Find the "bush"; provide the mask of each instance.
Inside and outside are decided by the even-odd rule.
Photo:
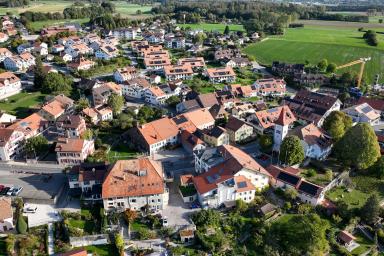
[[[27,229],[28,227],[26,222],[25,221],[24,217],[20,214],[17,221],[17,225],[16,230],[17,228],[18,233],[22,234],[26,234],[27,233]]]
[[[308,177],[312,177],[316,176],[317,173],[316,170],[312,169],[308,169],[306,173],[306,174]]]
[[[155,238],[155,233],[152,231],[146,228],[139,228],[137,231],[138,237],[140,240],[144,240],[151,239]]]

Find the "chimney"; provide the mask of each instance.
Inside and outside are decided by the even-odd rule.
[[[123,180],[126,181],[126,174],[124,172],[123,176]]]

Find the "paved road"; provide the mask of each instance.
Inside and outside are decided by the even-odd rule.
[[[0,171],[9,171],[23,172],[44,173],[62,173],[63,167],[57,164],[49,164],[33,163],[29,163],[15,162],[9,161],[11,162],[0,162]]]

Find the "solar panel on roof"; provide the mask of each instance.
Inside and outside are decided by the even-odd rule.
[[[304,182],[301,183],[299,187],[299,190],[304,192],[313,196],[316,196],[317,194],[318,189],[320,188],[310,183],[304,181]]]
[[[296,185],[300,179],[299,177],[283,172],[280,172],[278,176],[277,175],[277,179],[278,179],[293,185]]]
[[[237,187],[239,188],[243,188],[247,187],[247,183],[244,181],[240,181],[242,182],[237,183]]]
[[[362,108],[362,111],[366,114],[372,111],[373,110],[372,107],[368,106],[364,106],[366,107]]]

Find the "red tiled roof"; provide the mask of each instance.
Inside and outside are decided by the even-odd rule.
[[[119,160],[114,164],[106,176],[102,186],[102,198],[121,197],[140,196],[160,194],[164,193],[163,171],[159,162],[151,160],[148,158],[138,158],[140,159],[126,160]]]

